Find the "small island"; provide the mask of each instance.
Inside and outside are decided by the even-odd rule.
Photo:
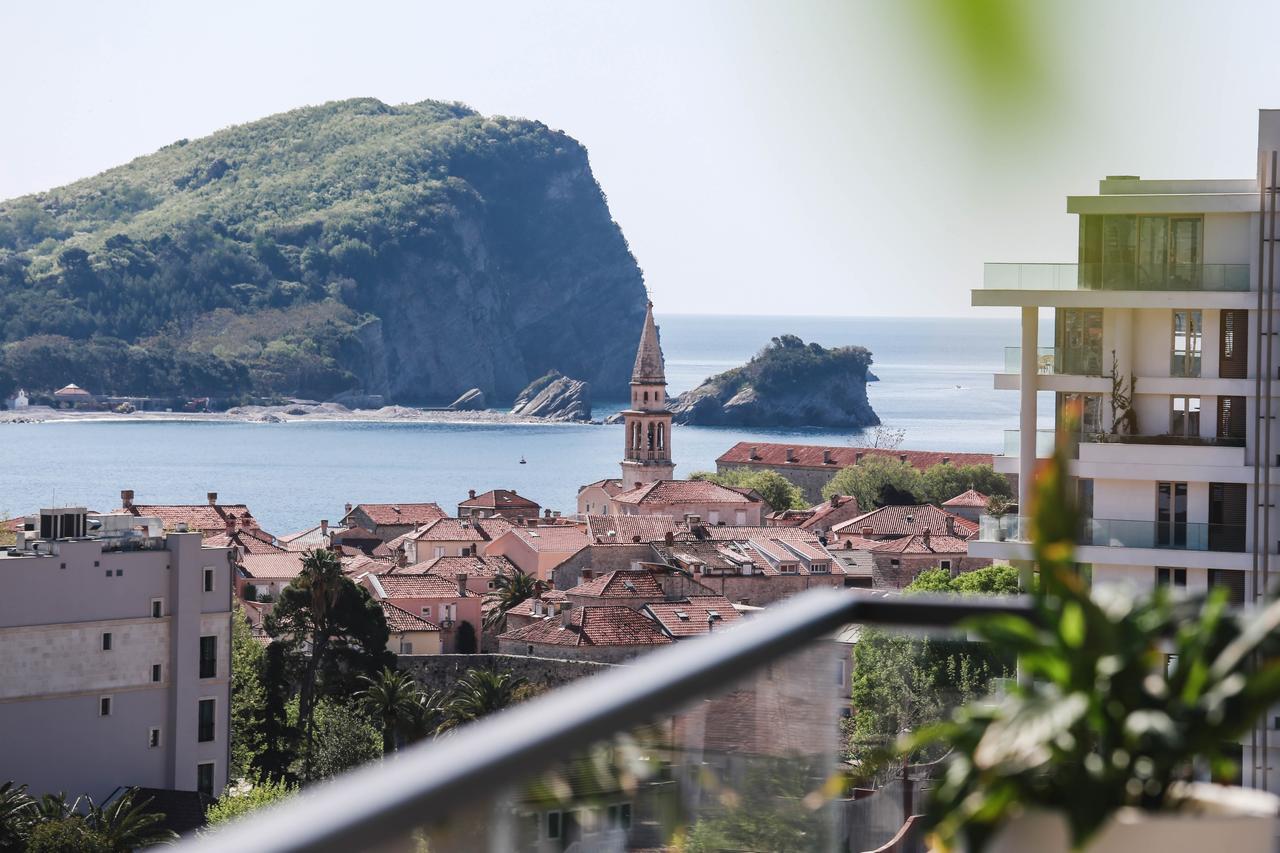
[[[815,427],[859,429],[881,423],[867,399],[866,386],[872,355],[865,347],[851,346],[827,348],[789,334],[776,337],[745,365],[708,378],[699,386],[678,396],[671,407],[676,423],[713,426],[760,427]]]

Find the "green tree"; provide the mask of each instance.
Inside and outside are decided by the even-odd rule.
[[[517,677],[510,672],[487,669],[471,669],[454,684],[445,705],[445,718],[440,730],[447,730],[501,710],[514,703],[517,691],[526,683],[525,679]]]
[[[15,785],[11,780],[0,784],[0,851],[21,850],[25,844],[31,830],[39,818],[39,812],[35,800],[28,794],[26,785]]]
[[[1013,566],[1006,564],[994,564],[952,577],[949,570],[937,568],[923,571],[903,591],[907,593],[922,592],[943,592],[967,594],[996,595],[1017,594],[1019,581],[1018,572]]]
[[[333,777],[377,758],[382,754],[381,736],[371,720],[355,703],[323,698],[317,703],[315,715],[315,737],[311,746],[311,755],[303,755],[303,765],[316,781]]]
[[[464,620],[459,623],[455,641],[455,651],[459,654],[474,654],[477,650],[477,638],[475,628],[469,621]]]
[[[265,648],[262,672],[263,702],[253,713],[252,722],[256,736],[257,749],[249,762],[253,777],[262,782],[289,784],[298,781],[291,769],[297,750],[297,728],[289,720],[288,708],[292,689],[289,664],[284,643],[274,642]]]
[[[383,756],[395,751],[399,735],[406,729],[421,705],[420,691],[414,679],[407,673],[386,667],[375,678],[365,675],[359,676],[365,687],[356,695],[364,711],[381,723]]]
[[[828,499],[833,495],[850,495],[856,499],[860,508],[865,511],[887,505],[903,505],[923,503],[925,496],[922,474],[907,462],[893,457],[878,455],[869,455],[857,464],[840,470],[822,489],[823,498]]]
[[[283,783],[265,782],[239,788],[231,788],[206,809],[206,818],[209,826],[215,827],[287,798],[296,792],[296,788]]]
[[[720,798],[724,805],[716,812],[704,817],[692,826],[684,849],[704,853],[726,850],[765,850],[783,853],[826,849],[831,843],[825,836],[826,823],[815,815],[809,804],[813,794],[821,791],[824,773],[794,756],[774,758],[755,756],[748,763],[739,783]]]
[[[130,789],[101,808],[89,800],[86,819],[89,826],[104,839],[112,853],[129,853],[134,850],[176,840],[178,835],[162,825],[165,818],[164,814],[150,809],[151,798],[140,798],[136,789]]]
[[[484,602],[487,609],[484,618],[484,629],[494,633],[503,633],[506,629],[508,612],[535,595],[540,586],[540,581],[534,576],[513,565],[510,570],[500,570],[495,577],[494,590],[486,594]]]
[[[751,471],[744,469],[730,469],[721,473],[702,471],[691,473],[690,479],[714,482],[722,486],[751,489],[759,493],[774,511],[781,511],[791,509],[806,509],[810,503],[804,499],[803,491],[780,474],[772,470]]]
[[[950,570],[938,568],[923,570],[916,577],[903,591],[913,593],[922,592],[939,593],[954,592]]]
[[[1012,492],[1008,478],[997,472],[988,464],[955,465],[939,463],[930,467],[923,473],[921,483],[925,501],[939,505],[971,488],[987,496],[1012,497]]]
[[[243,779],[249,776],[255,754],[261,747],[261,734],[258,727],[266,697],[262,676],[265,660],[265,649],[254,637],[241,607],[237,601],[232,618],[231,681],[231,764],[229,772],[230,779]]]
[[[25,849],[27,853],[116,853],[108,839],[91,828],[84,817],[77,815],[43,821],[32,829]]]

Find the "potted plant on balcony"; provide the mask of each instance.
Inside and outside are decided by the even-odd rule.
[[[1072,564],[1075,523],[1063,453],[1056,453],[1040,470],[1031,531],[1041,579],[1033,596],[1035,623],[1010,615],[973,622],[973,633],[1018,653],[1023,679],[1002,695],[961,708],[951,719],[903,740],[904,751],[943,741],[953,749],[930,798],[925,820],[935,850],[1004,851],[1199,851],[1203,850],[1266,851],[1273,849],[1280,799],[1262,792],[1196,781],[1230,779],[1237,771],[1230,757],[1231,748],[1280,697],[1279,600],[1247,617],[1229,610],[1222,594],[1199,600],[1170,598],[1162,589],[1146,599],[1102,588],[1090,592]]]
[[[993,536],[994,541],[1006,541],[1006,531],[1003,519],[1014,505],[1010,500],[1000,495],[993,495],[988,498],[986,509],[986,513],[995,520]]]

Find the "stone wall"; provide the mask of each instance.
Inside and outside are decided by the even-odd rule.
[[[612,664],[581,660],[556,659],[504,654],[444,654],[440,655],[400,655],[397,667],[412,674],[419,684],[427,690],[447,690],[470,669],[491,668],[510,672],[532,684],[549,688],[554,688],[593,674],[612,668]]]
[[[842,588],[844,584],[844,575],[729,575],[723,576],[698,574],[692,579],[735,603],[745,603],[755,606],[764,606],[792,596],[812,588]]]
[[[592,544],[582,549],[555,567],[552,574],[553,587],[564,591],[581,583],[583,569],[590,569],[597,576],[613,571],[631,569],[636,562],[652,562],[661,561],[653,547],[646,543],[623,543],[619,544]]]
[[[901,589],[908,585],[923,571],[939,567],[940,560],[949,559],[952,576],[989,566],[993,563],[990,558],[969,557],[965,555],[952,555],[948,557],[940,557],[936,555],[895,555],[873,554],[873,587],[877,589]],[[899,563],[895,566],[891,563],[895,560]]]

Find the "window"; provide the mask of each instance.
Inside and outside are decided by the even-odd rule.
[[[939,565],[939,569],[950,571],[952,567],[952,560],[940,560]]]
[[[151,670],[151,681],[154,683],[160,683],[162,680],[162,665],[157,663],[152,665]]]
[[[431,616],[431,606],[423,606],[421,609],[422,617],[429,619]]]
[[[101,636],[101,647],[103,651],[111,651],[113,646],[113,636],[111,632],[104,632]]]
[[[1228,603],[1234,606],[1242,606],[1245,602],[1245,572],[1236,570],[1209,569],[1208,574],[1208,585],[1211,590],[1221,587],[1226,589],[1228,594]]]
[[[148,744],[149,748],[158,748],[161,744],[161,729],[156,727],[149,728],[148,739]]]
[[[151,599],[151,616],[154,618],[162,618],[163,614],[163,599],[159,598]]]
[[[1178,568],[1156,567],[1156,587],[1169,587],[1186,588],[1186,568]]]
[[[1201,401],[1199,396],[1173,396],[1171,400],[1170,434],[1177,436],[1188,436],[1193,437],[1200,435],[1200,419]]]
[[[1246,436],[1245,407],[1245,398],[1238,396],[1218,396],[1217,437],[1244,440]]]
[[[1159,482],[1157,486],[1157,518],[1155,543],[1157,547],[1185,547],[1187,542],[1187,484],[1183,482]]]
[[[1242,379],[1247,378],[1248,366],[1248,310],[1222,310],[1220,317],[1220,343],[1219,374],[1220,378],[1229,378]]]
[[[546,812],[546,818],[545,822],[547,839],[558,839],[561,837],[562,823],[562,813],[557,811]]]
[[[216,678],[217,670],[217,636],[201,636],[200,641],[199,678]]]
[[[213,762],[197,763],[197,791],[208,796],[213,796],[214,780],[214,768],[215,766]]]
[[[900,559],[895,558],[891,558],[889,562],[891,567],[900,567],[901,563]]]
[[[434,546],[433,551],[433,557],[438,558],[445,556],[445,546]]]
[[[745,526],[747,522],[747,514],[745,509],[739,509],[735,511],[735,525],[740,526]]]
[[[112,697],[106,696],[99,699],[99,715],[102,717],[110,716],[112,712]]]
[[[1079,246],[1080,282],[1084,289],[1188,290],[1201,288],[1202,216],[1081,215],[1080,219]]]
[[[718,510],[710,510],[708,514],[708,522],[713,525],[718,525],[720,521],[720,514]]]
[[[198,742],[209,742],[214,740],[215,726],[215,713],[216,699],[200,699],[198,706]]]
[[[1173,315],[1173,330],[1170,377],[1201,377],[1202,330],[1202,312],[1198,310],[1174,310]]]
[[[206,567],[203,571],[203,588],[205,592],[213,592],[215,579],[214,574],[214,569],[210,567]]]
[[[1069,404],[1078,403],[1080,407],[1080,416],[1078,426],[1078,435],[1083,438],[1107,431],[1102,415],[1103,409],[1102,395],[1096,394],[1070,393],[1059,392],[1056,396],[1055,403],[1055,411],[1060,412]]]
[[[813,562],[810,567],[811,574],[829,574],[830,570],[829,564],[824,562]]]
[[[1103,352],[1103,313],[1101,309],[1072,309],[1065,308],[1057,310],[1055,318],[1055,374],[1099,376],[1104,373]]]
[[[608,825],[610,829],[621,829],[626,830],[631,828],[631,804],[627,803],[610,805],[607,810],[607,815]]]
[[[413,644],[410,642],[402,640],[399,645],[399,654],[406,655],[413,654]]]

